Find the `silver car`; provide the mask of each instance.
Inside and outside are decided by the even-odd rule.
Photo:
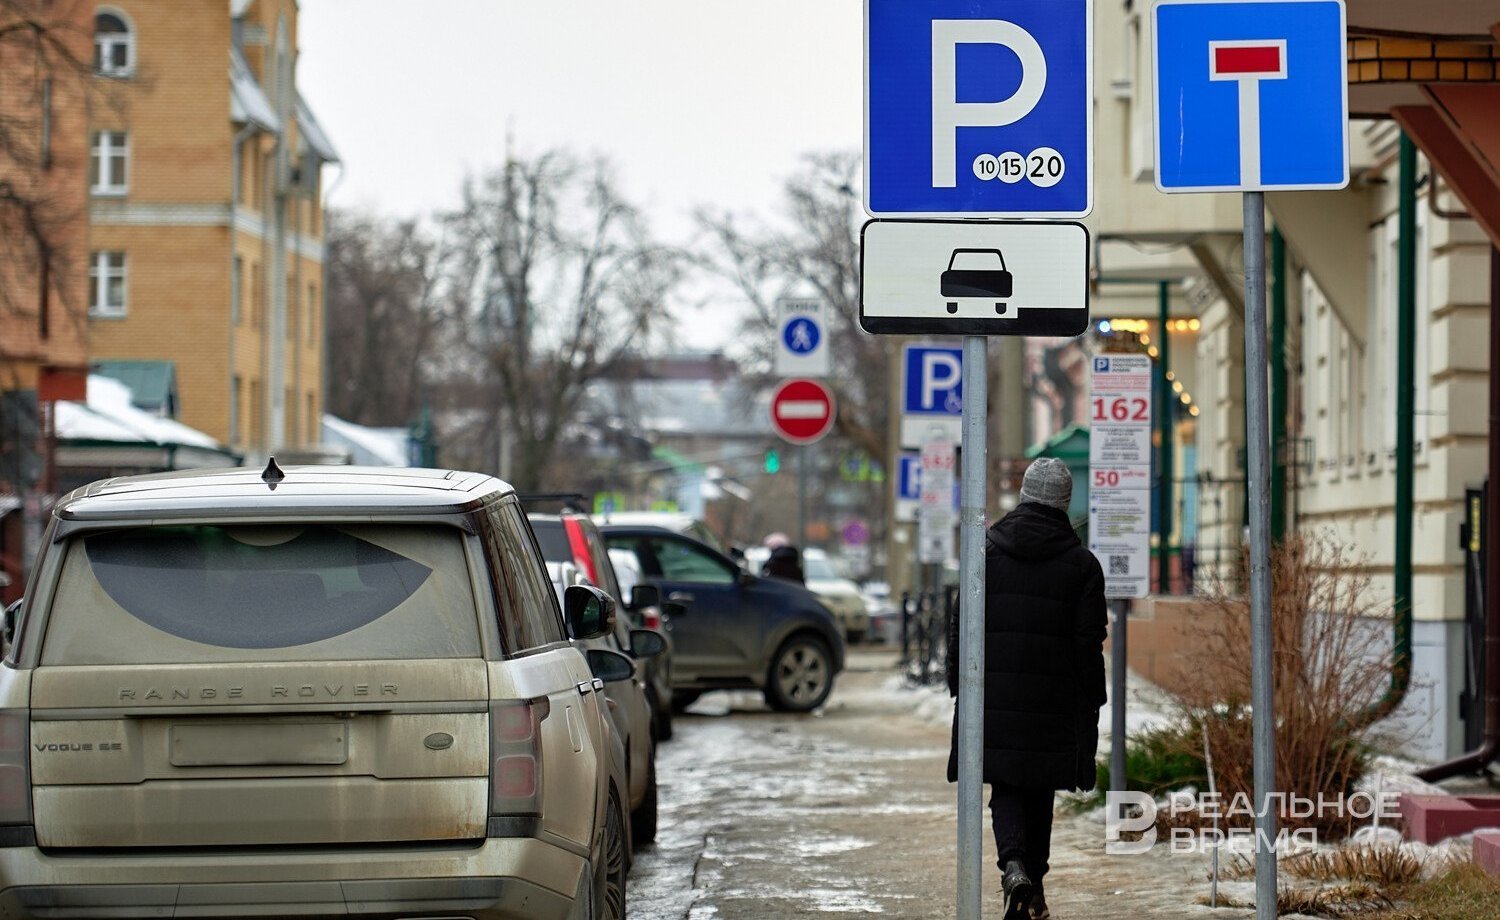
[[[23,607],[6,615],[14,626],[0,683],[0,915],[10,917],[457,916],[623,918],[629,825],[624,790],[608,770],[610,736],[603,710],[604,679],[629,679],[630,662],[609,652],[580,653],[568,640],[605,634],[613,627],[613,603],[595,588],[573,587],[560,611],[530,530],[509,486],[488,476],[456,472],[317,467],[266,468],[106,480],[68,495],[56,505]]]

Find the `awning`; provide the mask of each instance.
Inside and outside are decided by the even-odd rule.
[[[157,416],[133,405],[131,390],[116,379],[96,374],[89,377],[87,402],[59,401],[56,405],[57,458],[60,466],[131,465],[162,469],[237,465],[239,457],[208,435],[174,420]],[[115,455],[129,455],[137,462],[122,463]],[[101,463],[99,457],[116,457],[108,463]]]
[[[279,130],[280,122],[274,107],[265,94],[238,48],[231,48],[230,54],[231,122],[238,124],[249,124],[273,133]]]
[[[172,361],[152,360],[101,360],[93,363],[92,370],[94,374],[116,380],[128,388],[132,395],[131,404],[137,408],[168,418],[175,417],[178,405],[175,365]]]
[[[295,101],[295,113],[301,136],[306,145],[323,161],[331,163],[340,163],[338,154],[324,130],[318,122],[304,99],[298,94]]]
[[[1476,221],[1485,231],[1496,246],[1500,248],[1500,118],[1500,84],[1436,84],[1423,86],[1423,92],[1430,106],[1397,106],[1391,114],[1427,157]]]

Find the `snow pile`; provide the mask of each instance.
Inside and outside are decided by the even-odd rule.
[[[165,446],[184,446],[219,450],[222,446],[214,438],[174,420],[160,417],[133,406],[131,389],[115,379],[99,375],[88,375],[87,402],[59,401],[56,405],[56,431],[58,439],[68,441],[98,441]]]

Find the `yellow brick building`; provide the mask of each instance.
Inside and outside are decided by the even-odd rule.
[[[297,7],[295,0],[112,0],[95,8],[95,57],[100,93],[91,115],[89,302],[91,356],[97,366],[133,385],[139,404],[175,417],[254,457],[279,449],[311,446],[318,442],[323,360],[323,256],[322,167],[338,157],[296,89]]]

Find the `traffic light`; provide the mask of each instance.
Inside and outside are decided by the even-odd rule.
[[[781,467],[781,460],[778,449],[767,449],[764,459],[764,472],[768,474],[774,474],[778,473]]]

